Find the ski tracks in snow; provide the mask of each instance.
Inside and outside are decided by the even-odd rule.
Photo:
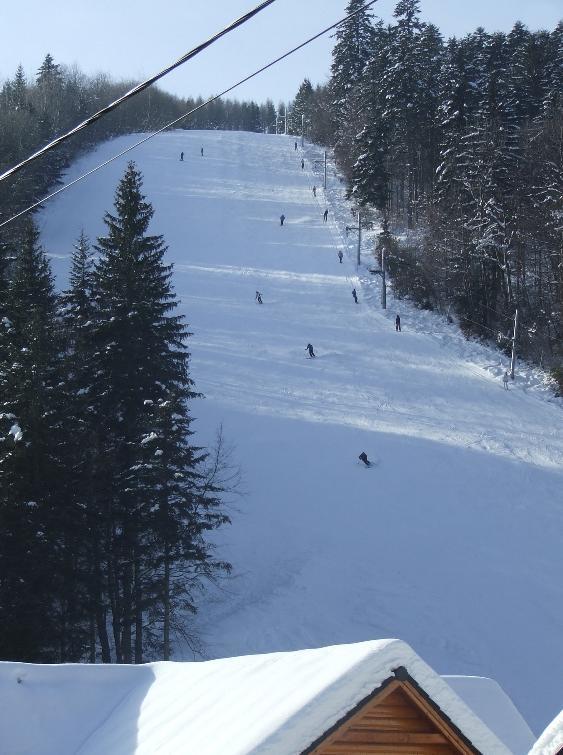
[[[233,132],[177,131],[160,135],[134,154],[145,179],[144,192],[156,209],[150,232],[164,234],[174,271],[174,284],[189,324],[192,378],[207,398],[192,405],[197,443],[211,445],[220,422],[244,472],[247,495],[232,513],[233,525],[215,533],[219,557],[232,561],[237,577],[208,597],[198,621],[211,655],[235,655],[392,636],[402,637],[439,670],[494,676],[539,728],[561,702],[561,680],[544,672],[560,652],[562,559],[560,543],[563,448],[560,411],[530,372],[519,365],[517,384],[506,393],[501,386],[502,357],[492,349],[464,340],[456,326],[389,296],[387,312],[379,310],[380,280],[368,274],[375,230],[364,235],[363,265],[355,270],[356,237],[343,229],[356,223],[330,160],[326,194],[318,172],[309,165],[323,154],[310,144],[305,147],[306,170],[300,170],[301,154],[287,137]],[[41,216],[43,240],[64,288],[70,250],[82,227],[92,239],[104,233],[103,214],[112,207],[115,187],[125,168],[124,158],[54,200]],[[136,138],[120,136],[77,161],[66,176],[71,179]],[[362,474],[356,463],[361,450],[382,462],[371,474]],[[319,358],[304,360],[306,343],[312,343]],[[393,318],[400,311],[404,332],[395,334]],[[261,291],[264,305],[255,304],[255,290]],[[360,304],[354,305],[351,288],[358,290]]]

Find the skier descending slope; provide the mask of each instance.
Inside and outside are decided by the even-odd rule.
[[[339,263],[340,262],[342,264],[343,257],[343,253],[340,249],[338,252]]]
[[[355,288],[353,288],[352,293],[352,295],[356,304],[358,303],[357,293]]]
[[[305,350],[308,351],[310,359],[311,358],[315,358],[316,356],[314,352],[312,344],[308,343]]]
[[[283,226],[284,224],[285,219],[285,215],[283,213],[280,217],[280,225]]]
[[[359,456],[358,458],[363,462],[366,467],[368,467],[372,466],[372,465],[368,458],[366,453],[363,451]]]
[[[262,304],[263,303],[261,294],[258,290],[257,292],[256,290],[255,299],[258,304]]]

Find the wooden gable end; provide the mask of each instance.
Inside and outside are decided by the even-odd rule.
[[[474,755],[479,752],[455,728],[426,697],[409,682],[394,679],[371,696],[303,753],[303,755],[397,755]]]

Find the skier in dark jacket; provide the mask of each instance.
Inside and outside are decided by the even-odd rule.
[[[311,358],[315,358],[315,356],[312,344],[308,343],[306,349],[307,352],[308,350],[309,355]]]
[[[313,196],[316,197],[316,185],[313,185],[312,190]]]
[[[398,313],[395,320],[395,324],[396,330],[397,332],[401,332],[401,323],[399,314]]]
[[[358,303],[358,300],[356,290],[357,289],[353,288],[352,293],[352,295],[356,304]]]
[[[323,214],[323,221],[326,222],[327,222],[328,216],[328,209],[325,209],[324,213]]]
[[[371,466],[371,462],[369,461],[366,453],[364,452],[362,452],[359,456],[358,458],[368,467]]]
[[[256,290],[255,299],[258,304],[262,304],[262,297],[260,292]]]
[[[280,225],[283,226],[285,218],[285,216],[283,213],[280,217]]]
[[[204,149],[205,148],[201,147],[201,155],[203,158],[204,154]]]
[[[184,159],[184,154],[183,150],[180,154],[180,161],[183,161]]]
[[[298,145],[297,141],[294,142],[294,147],[295,151],[297,151]]]
[[[301,167],[303,171],[304,168],[304,159],[302,159],[301,162]]]
[[[339,261],[342,265],[343,255],[342,251],[338,251],[338,255]]]

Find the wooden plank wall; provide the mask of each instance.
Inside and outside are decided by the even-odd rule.
[[[321,744],[313,751],[313,755],[454,755],[475,753],[467,748],[464,744],[421,695],[406,682],[394,681],[346,721]]]

